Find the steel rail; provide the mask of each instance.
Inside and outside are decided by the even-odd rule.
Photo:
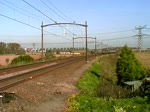
[[[5,75],[7,73],[12,73],[12,71],[20,71],[28,69],[32,67],[33,68],[38,66],[42,66],[42,65],[50,63],[63,61],[68,60],[74,58],[78,58],[76,57],[70,57],[68,58],[55,60],[49,61],[45,61],[34,63],[28,64],[17,66],[10,67],[6,68],[0,69],[0,75]]]
[[[54,65],[43,68],[36,70],[31,71],[27,73],[23,73],[23,74],[12,77],[7,78],[2,80],[0,83],[0,91],[3,91],[20,83],[27,82],[25,81],[31,80],[38,77],[45,75],[51,72],[59,69],[72,64],[79,62],[84,61],[84,59],[85,58],[81,57],[77,59],[73,59],[65,62],[66,63],[62,62],[57,64],[54,64]]]

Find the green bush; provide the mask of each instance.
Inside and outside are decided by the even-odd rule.
[[[14,59],[13,59],[11,63],[12,65],[17,64],[30,63],[34,61],[34,59],[28,55],[23,55],[25,56],[22,55],[18,57]]]
[[[116,67],[116,71],[118,79],[118,83],[119,85],[123,85],[123,82],[128,81],[139,80],[144,78],[145,76],[146,78],[146,70],[142,65],[136,58],[134,52],[126,46],[124,46],[121,51],[120,55],[118,56],[120,56],[117,61]]]

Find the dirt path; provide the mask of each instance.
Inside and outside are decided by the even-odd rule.
[[[79,92],[75,85],[76,83],[82,75],[85,70],[89,68],[94,61],[94,59],[92,62],[86,63],[81,62],[59,70],[51,73],[40,78],[35,79],[25,83],[17,85],[17,86],[12,88],[7,91],[10,92],[14,92],[19,98],[6,105],[5,104],[6,108],[5,111],[8,112],[65,112],[66,103],[69,96],[78,92]]]
[[[55,91],[59,90],[60,91],[56,92],[55,93],[51,99],[50,100],[50,101],[42,103],[41,105],[41,103],[37,105],[36,104],[36,108],[35,106],[33,110],[35,112],[63,112],[65,111],[65,107],[66,103],[68,97],[75,93],[79,91],[76,87],[75,84],[79,79],[80,77],[86,69],[90,66],[93,61],[89,63],[82,66],[78,69],[72,73],[73,74],[67,77],[63,80],[59,82],[58,81],[55,85],[56,89]]]

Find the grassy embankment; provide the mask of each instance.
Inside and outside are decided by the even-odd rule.
[[[73,112],[142,112],[149,112],[150,110],[150,103],[148,98],[147,97],[143,98],[138,96],[136,97],[126,97],[126,96],[128,92],[127,90],[122,89],[116,85],[117,78],[116,77],[115,68],[117,57],[118,56],[112,55],[111,56],[107,56],[99,58],[92,66],[91,68],[84,73],[82,78],[81,79],[77,84],[77,85],[81,91],[81,92],[79,95],[70,97],[70,99],[69,99],[72,103],[72,104],[69,108],[70,111]]]

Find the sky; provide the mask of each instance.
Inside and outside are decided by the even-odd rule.
[[[138,34],[138,31],[134,29],[137,27],[146,25],[147,29],[143,29],[142,32],[144,34],[150,35],[150,20],[150,0],[0,0],[0,41],[8,43],[11,42],[24,43],[24,46],[29,47],[27,46],[32,46],[32,43],[41,43],[41,27],[42,21],[44,25],[51,24],[56,22],[61,23],[71,23],[76,22],[74,23],[84,24],[87,20],[88,28],[88,37],[96,37],[97,42],[102,43],[106,45],[113,46],[120,46],[126,44],[136,48],[138,40],[136,36],[134,36]],[[72,38],[81,37],[85,37],[85,28],[80,26],[70,25],[57,25],[53,26],[49,26],[44,28],[44,42],[45,47],[49,47],[50,43],[54,47],[66,47],[72,44]],[[147,35],[143,40],[143,48],[150,48],[150,39]],[[76,39],[76,46],[85,46],[84,42],[86,42],[84,38],[80,39]],[[94,46],[93,39],[89,38],[89,46]],[[98,45],[101,47],[101,44]]]

